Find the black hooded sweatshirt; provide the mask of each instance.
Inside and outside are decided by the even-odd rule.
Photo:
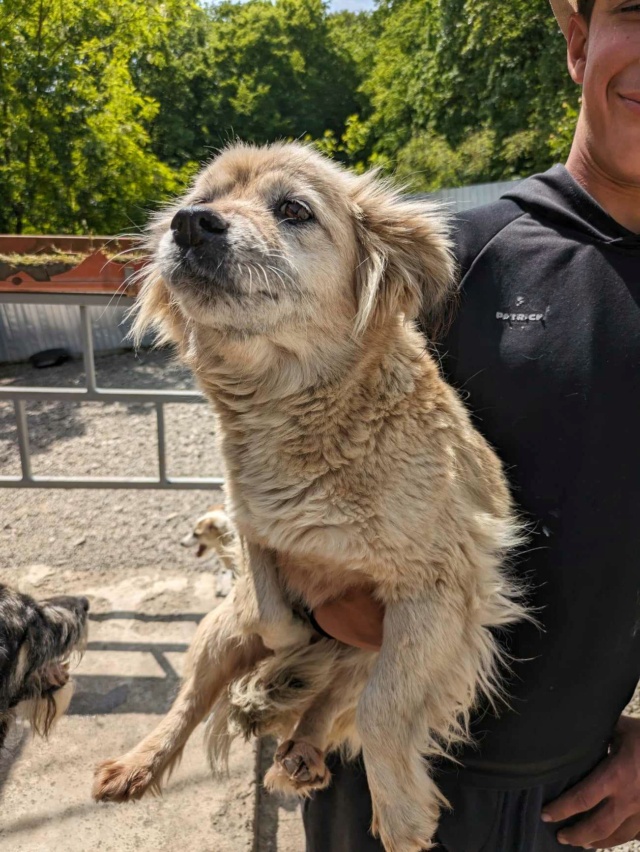
[[[507,685],[512,709],[501,708],[497,717],[487,708],[472,723],[477,746],[462,753],[469,781],[497,787],[528,786],[572,774],[572,768],[597,760],[606,750],[614,727],[640,676],[640,238],[615,222],[576,182],[563,166],[522,182],[496,203],[458,216],[456,240],[463,287],[455,321],[440,348],[444,374],[462,393],[478,427],[502,457],[517,505],[533,529],[525,550],[514,559],[513,571],[530,584],[529,600],[542,627],[521,623],[506,638],[507,649],[516,658]]]

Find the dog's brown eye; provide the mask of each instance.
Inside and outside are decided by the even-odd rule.
[[[282,203],[279,209],[280,214],[287,220],[295,222],[297,221],[301,222],[308,221],[314,217],[311,211],[304,203],[293,200],[287,200]]]

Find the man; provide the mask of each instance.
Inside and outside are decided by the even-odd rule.
[[[463,291],[455,322],[441,346],[444,374],[465,393],[478,425],[503,458],[517,502],[533,526],[528,550],[516,559],[514,569],[530,583],[530,599],[543,629],[522,623],[506,640],[514,661],[507,685],[511,704],[496,716],[486,709],[472,723],[476,746],[460,753],[461,767],[441,766],[437,780],[454,808],[442,818],[437,840],[447,852],[539,852],[568,848],[608,848],[640,837],[640,721],[621,715],[637,684],[640,674],[640,2],[634,0],[551,0],[568,44],[568,66],[573,80],[584,88],[582,108],[568,164],[523,182],[494,205],[463,215],[458,223],[457,248]],[[370,805],[363,766],[335,762],[333,784],[304,805],[308,852],[380,852],[382,846],[369,835]],[[365,647],[380,647],[383,614],[369,598],[355,596],[326,605],[314,613],[320,627],[342,641]]]

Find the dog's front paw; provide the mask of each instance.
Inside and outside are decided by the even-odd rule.
[[[438,814],[431,814],[423,807],[417,808],[406,801],[402,802],[398,801],[392,804],[378,805],[374,804],[373,808],[372,833],[379,838],[386,852],[421,852],[434,848],[434,838],[438,823]]]
[[[92,792],[92,796],[96,801],[115,802],[137,801],[149,790],[155,794],[160,794],[160,789],[148,764],[134,761],[125,757],[114,760],[108,760],[103,762],[96,767]]]
[[[323,753],[310,744],[303,741],[287,740],[280,745],[275,754],[274,763],[265,776],[265,787],[271,791],[277,791],[289,795],[306,796],[315,790],[322,789],[330,783],[330,773],[326,766]]]

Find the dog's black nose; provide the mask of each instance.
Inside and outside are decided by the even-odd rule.
[[[89,599],[83,596],[82,596],[78,598],[85,612],[88,612],[90,608],[90,603]]]
[[[196,205],[179,210],[175,215],[171,223],[171,228],[175,242],[182,248],[187,248],[207,242],[218,241],[225,238],[229,223],[220,215],[208,207]]]

